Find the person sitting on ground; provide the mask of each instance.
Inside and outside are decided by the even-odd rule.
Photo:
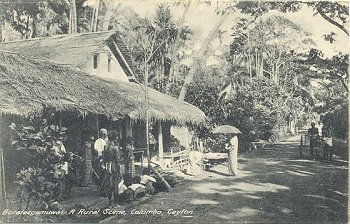
[[[121,180],[118,186],[118,192],[119,196],[118,197],[120,202],[131,201],[133,200],[133,191],[125,186],[124,181],[125,180]]]
[[[136,199],[143,197],[147,192],[146,191],[146,187],[142,184],[140,184],[141,179],[140,176],[135,176],[133,179],[133,183],[127,188],[130,189],[133,191],[133,198]]]
[[[155,194],[155,190],[153,186],[154,183],[156,183],[156,179],[155,178],[151,176],[150,170],[149,168],[145,168],[144,170],[143,168],[143,174],[140,178],[140,184],[144,185],[146,189],[146,193],[150,195],[151,195]]]
[[[308,136],[310,140],[310,154],[311,158],[314,158],[315,156],[315,147],[317,147],[317,140],[319,133],[318,129],[315,127],[315,123],[313,121],[311,124],[311,128],[308,129]]]

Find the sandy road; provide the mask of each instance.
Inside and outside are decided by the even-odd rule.
[[[299,136],[271,146],[263,150],[259,150],[240,156],[239,163],[240,175],[236,177],[229,177],[225,175],[227,171],[227,164],[218,165],[210,172],[206,172],[190,181],[184,181],[176,187],[169,193],[161,193],[134,207],[129,207],[125,215],[116,215],[108,217],[104,222],[131,223],[152,223],[156,222],[165,223],[289,223],[347,223],[348,187],[348,163],[339,159],[331,162],[322,162],[299,158],[298,143]],[[160,211],[162,213],[144,215],[139,213],[151,212]]]

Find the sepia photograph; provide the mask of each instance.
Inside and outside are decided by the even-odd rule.
[[[349,224],[349,50],[349,1],[235,0],[0,0],[0,223],[252,223]]]

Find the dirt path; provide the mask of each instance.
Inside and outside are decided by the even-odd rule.
[[[230,177],[223,175],[227,169],[227,164],[218,165],[210,172],[206,172],[190,181],[186,181],[180,184],[169,193],[160,193],[143,203],[128,209],[126,215],[115,215],[103,220],[107,222],[128,223],[151,223],[155,222],[190,223],[294,223],[347,223],[348,181],[348,165],[346,161],[321,162],[298,158],[299,154],[297,145],[300,138],[296,137],[267,148],[240,157],[239,162],[240,175],[236,177]],[[136,212],[155,211],[162,211],[162,215],[156,214],[143,215],[131,214]],[[168,214],[169,211],[185,211],[180,215]]]

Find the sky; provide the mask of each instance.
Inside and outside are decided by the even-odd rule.
[[[313,10],[307,7],[303,7],[301,10],[295,13],[283,13],[273,12],[267,15],[281,15],[298,24],[307,31],[313,33],[313,38],[317,45],[316,48],[322,50],[326,57],[330,57],[340,52],[349,52],[349,38],[343,31],[326,21],[320,16],[313,16]],[[187,14],[185,22],[194,32],[194,35],[192,39],[196,40],[198,46],[200,44],[200,40],[204,40],[220,16],[215,14],[216,3],[210,6],[206,4],[201,3],[197,0],[192,3]],[[160,2],[168,2],[171,6],[171,11],[176,22],[179,20],[184,10],[184,5],[177,6],[173,4],[173,1],[167,0],[109,0],[116,4],[121,3],[124,7],[129,7],[142,16],[154,16],[156,7]],[[224,37],[224,43],[229,43],[232,37],[230,37],[231,29],[234,24],[234,20],[239,16],[239,13],[233,13],[224,23],[221,28],[221,30],[225,30]],[[322,36],[331,32],[332,31],[337,34],[337,41],[332,44],[324,40]],[[93,4],[96,0],[89,0],[89,4]]]

